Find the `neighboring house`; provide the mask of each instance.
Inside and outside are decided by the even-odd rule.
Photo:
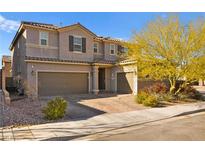
[[[1,77],[2,89],[5,89],[11,85],[10,83],[11,79],[10,81],[11,77],[11,58],[12,57],[3,55],[2,58],[2,71],[1,75],[2,75]]]
[[[2,88],[2,69],[0,69],[0,91]]]
[[[61,95],[91,93],[98,94],[99,91],[127,93],[136,93],[137,89],[137,80],[135,67],[131,65],[131,61],[125,61],[118,63],[118,53],[124,52],[124,49],[120,40],[115,39],[100,37],[95,34],[83,26],[79,23],[63,27],[58,27],[51,24],[47,24],[31,22],[22,22],[10,46],[12,61],[12,75],[16,80],[20,80],[20,83],[25,86],[27,94],[29,93],[38,96],[50,96]]]

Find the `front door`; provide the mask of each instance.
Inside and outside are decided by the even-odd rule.
[[[105,68],[99,68],[99,77],[98,75],[99,81],[98,79],[99,85],[99,90],[105,90]]]

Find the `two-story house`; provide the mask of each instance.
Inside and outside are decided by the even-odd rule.
[[[137,89],[137,80],[135,67],[129,62],[118,62],[118,53],[123,51],[122,43],[120,40],[108,38],[100,37],[95,34],[79,23],[63,27],[58,27],[51,24],[47,24],[31,22],[22,22],[10,46],[12,63],[12,75],[16,80],[20,80],[20,82],[25,88],[27,93],[30,93],[36,96],[49,96],[88,93],[98,94],[100,91],[126,93],[136,93]]]

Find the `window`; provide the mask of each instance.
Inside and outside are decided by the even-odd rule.
[[[94,43],[93,46],[94,53],[97,53],[98,51],[98,43]]]
[[[74,47],[74,51],[82,51],[82,38],[80,37],[74,37],[73,42]]]
[[[114,44],[110,44],[110,54],[113,54],[111,55],[115,54],[115,45]]]
[[[120,45],[118,45],[118,52],[123,53],[124,53],[128,51],[128,49]]]
[[[40,45],[48,45],[48,32],[40,32]]]

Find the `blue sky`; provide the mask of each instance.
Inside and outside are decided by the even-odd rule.
[[[110,13],[54,13],[6,13],[0,12],[0,62],[2,55],[10,55],[9,46],[14,36],[19,25],[20,21],[33,21],[38,22],[49,23],[57,25],[60,25],[61,22],[63,26],[73,24],[79,22],[92,31],[98,35],[103,36],[110,36],[115,38],[119,38],[127,40],[131,37],[133,31],[140,31],[149,21],[153,20],[158,16],[166,17],[169,13]],[[205,13],[178,13],[181,21],[186,24],[191,20],[195,20],[199,17],[204,17]],[[0,66],[1,69],[1,63]]]

